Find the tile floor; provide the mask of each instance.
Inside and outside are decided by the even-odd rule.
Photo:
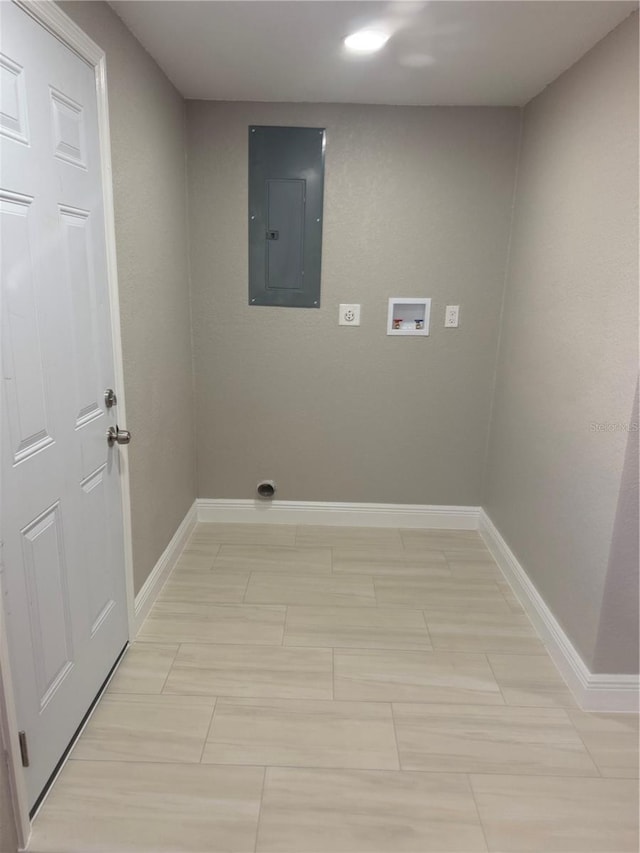
[[[630,715],[584,714],[577,707],[522,610],[476,532],[202,524],[197,527],[177,567],[116,674],[34,824],[33,853],[401,853],[496,851],[636,853],[638,849],[638,720]]]

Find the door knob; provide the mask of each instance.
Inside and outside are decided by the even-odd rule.
[[[131,437],[131,433],[127,430],[120,429],[117,424],[116,426],[110,426],[107,431],[107,441],[109,446],[112,446],[116,443],[120,445],[125,445],[130,443]]]

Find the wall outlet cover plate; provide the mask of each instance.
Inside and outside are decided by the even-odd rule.
[[[444,325],[448,328],[457,328],[459,325],[459,305],[447,305],[445,309],[445,321]]]
[[[344,326],[360,326],[360,311],[361,307],[360,304],[339,304],[339,325]]]

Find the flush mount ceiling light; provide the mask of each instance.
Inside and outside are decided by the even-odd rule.
[[[381,49],[389,39],[389,35],[379,30],[364,29],[347,36],[344,40],[345,46],[351,51],[357,53],[372,53]]]

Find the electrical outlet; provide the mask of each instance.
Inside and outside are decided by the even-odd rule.
[[[339,325],[346,326],[360,326],[360,304],[340,304],[339,309]]]
[[[457,328],[459,325],[459,305],[447,305],[445,311],[445,321],[444,326],[450,328]]]

